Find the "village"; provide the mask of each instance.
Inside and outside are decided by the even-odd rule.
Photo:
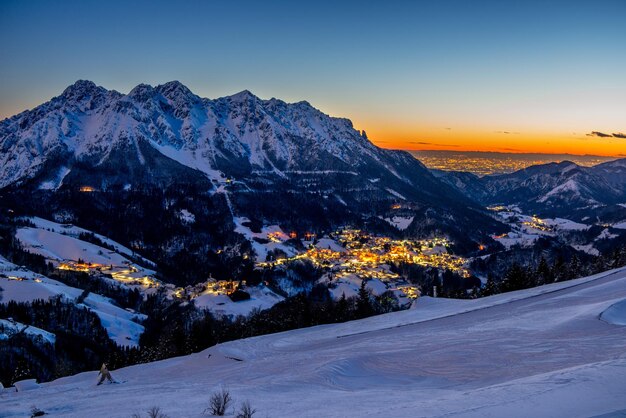
[[[290,270],[290,264],[299,261],[308,262],[319,270],[317,283],[327,285],[331,296],[336,299],[356,295],[363,280],[374,297],[389,291],[393,293],[402,305],[408,305],[420,295],[420,288],[392,268],[401,264],[412,264],[441,271],[448,270],[462,277],[469,277],[465,259],[450,253],[451,242],[446,237],[432,237],[418,240],[393,238],[371,234],[363,230],[348,228],[342,228],[320,237],[310,232],[299,233],[283,231],[278,225],[264,226],[260,232],[251,232],[246,218],[237,218],[237,231],[250,240],[256,255],[256,269],[261,270]],[[217,310],[232,309],[232,304],[241,305],[237,310],[242,310],[244,305],[259,307],[268,307],[287,296],[307,289],[285,283],[264,282],[257,286],[246,286],[246,280],[220,280],[209,277],[194,285],[179,287],[157,279],[155,271],[138,265],[115,251],[81,240],[76,236],[83,230],[38,219],[33,219],[39,224],[34,228],[22,228],[18,233],[19,237],[31,250],[46,256],[47,261],[56,267],[60,274],[71,271],[88,273],[130,289],[136,289],[145,295],[152,294],[160,290],[170,298]],[[111,243],[114,247],[124,248],[117,243]]]
[[[320,281],[328,284],[334,297],[349,296],[355,294],[362,280],[367,281],[369,289],[375,294],[380,294],[386,291],[392,291],[401,302],[413,300],[420,295],[419,288],[409,283],[391,268],[391,264],[399,263],[416,264],[420,266],[452,271],[463,277],[469,277],[465,259],[451,254],[449,248],[451,244],[447,238],[435,237],[420,240],[398,239],[372,235],[364,231],[355,229],[341,229],[319,239],[311,234],[306,235],[304,244],[308,246],[308,250],[290,257],[278,258],[268,257],[268,260],[257,263],[257,268],[264,269],[285,268],[291,263],[298,260],[310,261],[314,266],[324,270],[324,275]]]
[[[468,278],[469,273],[465,266],[466,260],[461,257],[452,255],[447,251],[451,243],[445,238],[436,237],[419,240],[397,240],[387,237],[370,235],[366,231],[351,229],[343,229],[318,240],[313,239],[303,242],[309,246],[308,250],[292,257],[280,258],[257,263],[257,267],[268,268],[286,264],[292,261],[300,259],[311,261],[316,267],[327,269],[339,277],[346,274],[355,274],[362,278],[376,278],[384,280],[398,279],[398,275],[390,271],[387,264],[402,262],[452,271]]]

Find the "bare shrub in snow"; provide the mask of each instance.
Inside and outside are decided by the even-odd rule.
[[[35,417],[39,417],[45,415],[46,413],[42,410],[36,407],[37,406],[32,406],[31,409],[31,418]]]
[[[242,403],[240,410],[236,417],[237,418],[252,418],[255,413],[256,413],[256,409],[252,408],[249,401],[247,399],[246,401]]]
[[[211,395],[209,403],[209,407],[203,413],[209,413],[214,416],[224,416],[228,407],[232,401],[232,397],[227,389],[222,388],[219,392],[215,392]]]
[[[150,418],[170,418],[165,414],[163,413],[159,407],[154,406],[147,410],[147,417]],[[141,414],[136,413],[132,415],[132,418],[142,418]]]
[[[148,418],[169,418],[168,416],[161,412],[161,408],[155,406],[150,408],[147,412],[147,414]]]

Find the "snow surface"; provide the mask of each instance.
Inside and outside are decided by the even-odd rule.
[[[35,338],[40,338],[53,345],[55,344],[56,338],[55,334],[33,326],[23,324],[19,322],[5,319],[0,319],[0,340],[4,339],[8,339],[15,334],[24,333]]]
[[[362,279],[355,275],[349,275],[335,280],[333,283],[333,287],[329,288],[331,295],[335,300],[339,300],[344,294],[346,298],[357,296],[361,285]],[[366,288],[374,295],[378,296],[388,290],[387,285],[379,279],[371,279],[366,281]],[[321,280],[323,283],[324,279]]]
[[[212,392],[226,386],[236,401],[235,408],[248,399],[260,417],[566,417],[621,416],[626,412],[626,355],[626,327],[610,324],[599,318],[602,313],[626,298],[626,269],[619,269],[586,278],[474,300],[420,298],[410,310],[340,324],[321,326],[225,343],[192,355],[112,371],[113,376],[124,384],[95,386],[97,371],[84,373],[44,384],[38,389],[22,393],[5,393],[0,399],[0,409],[6,417],[22,417],[34,405],[52,415],[68,417],[127,417],[157,405],[169,416],[201,417]]]
[[[209,309],[212,313],[218,315],[235,317],[241,315],[246,316],[256,309],[264,310],[270,308],[280,301],[284,300],[283,296],[278,295],[265,286],[258,286],[254,287],[247,287],[243,290],[250,294],[250,299],[236,302],[233,302],[227,294],[218,294],[207,291],[192,299],[196,307]]]
[[[626,220],[622,221],[611,226],[614,228],[619,229],[626,229]]]
[[[593,243],[589,243],[591,244],[583,245],[572,245],[572,247],[578,251],[586,252],[588,254],[595,256],[599,256],[600,252],[594,247]]]
[[[403,200],[406,200],[406,197],[405,197],[401,194],[394,190],[390,188],[386,188],[387,192],[394,196]]]
[[[141,257],[132,250],[121,244],[105,236],[98,234],[86,229],[69,224],[62,224],[37,217],[28,217],[23,219],[30,221],[37,228],[42,229],[77,238],[82,234],[92,234],[101,241],[112,248],[119,253],[128,256],[134,256],[141,259],[145,263],[151,265],[155,265],[155,263],[142,257]]]
[[[21,302],[28,302],[38,299],[46,300],[53,297],[60,296],[69,301],[75,301],[84,290],[66,285],[60,282],[17,266],[9,262],[0,256],[0,288],[2,288],[0,303],[6,303],[10,301]],[[82,304],[77,305],[92,310],[100,319],[102,325],[107,331],[109,337],[119,345],[126,346],[138,346],[139,338],[144,331],[144,327],[134,321],[146,319],[145,315],[128,311],[117,306],[109,299],[94,293],[89,293]]]
[[[573,179],[569,179],[568,181],[555,187],[543,196],[536,200],[541,203],[545,202],[552,197],[561,195],[567,193],[571,193],[576,196],[580,196],[580,187],[578,183]]]
[[[405,230],[412,222],[414,218],[413,216],[409,217],[394,216],[391,218],[384,218],[384,220],[399,230]]]
[[[194,214],[185,209],[183,209],[179,211],[177,215],[182,222],[186,224],[194,224],[196,219]]]
[[[268,252],[278,249],[283,251],[290,257],[297,254],[297,250],[291,246],[284,244],[290,237],[277,225],[263,226],[260,233],[255,233],[248,227],[242,224],[251,221],[247,218],[243,217],[234,217],[235,227],[235,232],[242,234],[250,241],[255,252],[257,261],[266,261],[266,259]],[[267,240],[270,234],[278,240],[278,242],[274,242],[262,243],[256,240]]]
[[[623,326],[626,326],[626,299],[623,300],[612,305],[600,315],[601,319],[611,324]]]
[[[575,222],[567,219],[561,218],[556,218],[552,219],[548,218],[543,220],[545,224],[554,227],[555,229],[566,230],[586,230],[590,228],[590,226],[585,224]]]
[[[109,272],[114,276],[113,280],[121,286],[130,287],[137,287],[145,291],[154,291],[151,285],[143,282],[144,278],[149,277],[151,284],[156,283],[154,270],[148,269],[132,262],[119,252],[128,254],[132,252],[125,247],[103,236],[96,237],[116,249],[116,251],[76,238],[79,233],[91,233],[86,230],[72,226],[65,226],[38,218],[33,218],[38,226],[34,228],[30,227],[19,228],[16,233],[16,238],[21,242],[25,249],[33,253],[38,254],[57,265],[62,263],[71,262],[76,263],[80,260],[95,265],[100,265],[104,268],[109,267]],[[151,261],[138,257],[146,264],[155,265]],[[123,273],[123,279],[117,280],[116,275]],[[58,228],[64,229],[60,233]]]
[[[329,238],[321,238],[315,243],[315,247],[319,249],[329,249],[336,252],[346,252],[346,249],[339,244],[338,242],[333,239]]]

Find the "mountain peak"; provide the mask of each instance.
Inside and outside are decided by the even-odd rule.
[[[176,80],[160,85],[155,88],[159,92],[165,97],[171,100],[183,99],[192,98],[198,97],[192,93],[189,88],[180,82]]]
[[[153,96],[155,93],[155,88],[148,84],[141,83],[132,89],[128,94],[129,97],[142,101],[148,98]]]
[[[229,98],[233,101],[241,101],[256,100],[260,98],[256,97],[253,93],[246,89],[243,90],[233,95],[227,97]]]
[[[87,80],[81,80],[83,79],[77,81],[73,84],[69,86],[63,91],[62,96],[71,99],[80,99],[98,92],[102,92],[107,91],[102,87],[98,87],[94,82]]]

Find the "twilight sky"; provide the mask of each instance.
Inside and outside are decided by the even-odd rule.
[[[620,156],[626,153],[626,119],[626,0],[552,1],[356,1],[101,1],[58,1],[0,0],[0,120],[48,100],[78,79],[89,79],[107,88],[126,93],[138,83],[158,84],[178,79],[201,97],[215,98],[247,89],[262,98],[277,97],[287,101],[306,100],[326,113],[349,118],[377,144],[387,148],[550,152]]]

